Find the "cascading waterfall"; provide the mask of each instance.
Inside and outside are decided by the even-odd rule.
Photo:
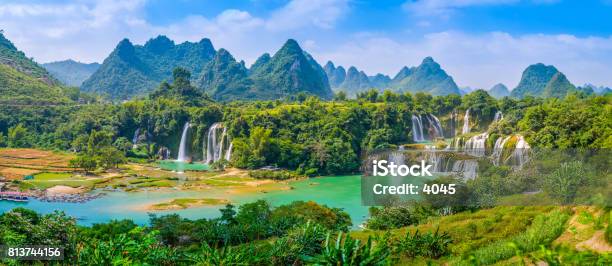
[[[523,168],[522,167],[528,160],[528,152],[530,148],[529,144],[526,142],[523,136],[519,135],[516,144],[512,157],[514,157],[517,163],[519,168]]]
[[[452,172],[461,175],[465,179],[474,179],[477,175],[478,166],[478,162],[475,160],[459,160],[454,163],[452,168]]]
[[[421,117],[416,115],[412,115],[412,125],[413,137],[413,141],[418,142],[426,141],[425,140],[423,134],[423,127]]]
[[[474,156],[481,157],[485,156],[485,145],[489,135],[487,132],[480,134],[472,137],[466,141],[465,146],[465,152],[470,155]]]
[[[494,118],[494,122],[497,122],[503,119],[503,113],[501,111],[497,111],[495,114]]]
[[[451,114],[450,127],[450,136],[448,137],[455,137],[456,133],[456,121],[457,115],[456,110],[453,110]]]
[[[444,138],[443,130],[441,124],[439,120],[435,115],[431,114],[427,114],[426,117],[427,118],[430,125],[431,127],[432,125],[436,136],[434,137],[439,137]]]
[[[137,128],[134,133],[132,140],[132,142],[135,146],[137,144],[139,135],[140,133],[140,128]]]
[[[470,127],[469,123],[470,113],[470,109],[468,108],[464,116],[463,126],[462,130],[462,134],[465,134],[470,133]]]
[[[231,153],[233,148],[233,144],[230,140],[230,142],[227,152],[226,150],[225,160],[229,162],[231,159]]]
[[[501,158],[503,153],[503,149],[507,141],[511,139],[511,136],[504,137],[506,138],[501,137],[497,138],[494,147],[491,157],[492,157],[493,164],[497,166],[501,163]]]
[[[224,159],[229,160],[231,155],[232,145],[227,134],[227,128],[224,127],[222,123],[214,123],[209,129],[207,136],[207,140],[205,143],[204,151],[206,152],[205,163],[209,164],[218,161],[223,158]],[[227,152],[224,148],[227,141],[229,143],[228,146]]]
[[[186,122],[183,130],[179,147],[178,158],[177,156],[177,161],[183,162],[187,161],[187,153],[186,155],[187,143],[188,131],[190,127],[190,123]]]

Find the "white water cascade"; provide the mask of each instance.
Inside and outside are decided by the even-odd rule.
[[[177,161],[184,162],[188,160],[187,153],[186,155],[187,143],[188,131],[190,127],[190,123],[186,122],[183,130],[179,147],[178,158],[177,156]]]
[[[501,158],[503,154],[503,149],[505,145],[511,138],[511,136],[504,137],[506,138],[501,137],[497,138],[494,147],[491,157],[494,165],[499,166],[501,162]]]
[[[229,161],[231,158],[231,151],[233,147],[232,143],[229,140],[227,133],[227,128],[224,127],[222,123],[214,123],[209,129],[207,136],[207,141],[204,143],[205,145],[204,149],[205,153],[205,163],[209,164],[218,161],[222,158]],[[229,143],[226,151],[224,148],[226,143]]]
[[[468,108],[464,116],[463,126],[462,130],[462,134],[465,134],[470,133],[470,127],[469,123],[470,113],[470,109]]]
[[[435,133],[435,137],[445,138],[444,137],[443,129],[439,120],[435,115],[431,114],[427,114],[426,116],[431,127],[432,126],[433,128]]]
[[[226,150],[225,160],[229,162],[231,159],[231,155],[233,147],[233,143],[231,141],[229,145],[227,152]]]
[[[497,111],[495,114],[494,118],[494,122],[497,122],[503,119],[503,113],[501,111]]]
[[[470,155],[474,156],[481,157],[485,156],[485,150],[486,142],[488,138],[489,134],[487,132],[480,134],[472,137],[466,141],[465,146],[465,152]]]
[[[412,115],[412,125],[413,137],[413,141],[418,142],[426,141],[425,140],[423,134],[423,127],[421,117],[416,115]]]
[[[474,179],[477,175],[478,166],[478,162],[475,160],[459,160],[454,163],[452,168],[452,172],[457,174],[463,176],[464,179]]]
[[[525,140],[523,136],[519,135],[517,141],[512,157],[514,157],[517,163],[519,168],[523,168],[522,167],[528,160],[528,154],[530,147],[528,143]]]

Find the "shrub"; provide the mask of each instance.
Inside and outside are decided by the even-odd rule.
[[[322,254],[318,256],[304,258],[307,262],[318,265],[385,265],[389,264],[389,247],[385,241],[378,242],[376,246],[373,246],[371,237],[369,237],[365,245],[361,245],[359,240],[355,240],[349,236],[343,237],[343,233],[341,231],[336,238],[335,244],[331,242],[331,234],[328,233],[325,242]]]
[[[254,171],[249,171],[249,176],[256,179],[265,179],[282,180],[295,179],[300,177],[301,176],[293,172],[285,170],[252,170]]]
[[[430,258],[438,258],[445,255],[449,252],[448,246],[452,243],[452,239],[446,232],[439,234],[439,229],[438,227],[434,233],[428,232],[421,235],[417,229],[414,234],[407,233],[405,238],[398,241],[395,245],[394,249],[397,254],[413,257],[422,256]]]
[[[542,245],[548,245],[564,231],[566,222],[570,216],[565,212],[557,210],[547,214],[536,216],[531,226],[526,231],[508,239],[500,240],[492,244],[479,249],[474,252],[471,257],[479,264],[492,264],[498,261],[510,258],[516,254],[518,249],[524,253],[537,250]]]

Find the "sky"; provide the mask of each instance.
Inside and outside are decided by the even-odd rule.
[[[370,75],[381,73],[394,76],[402,66],[416,66],[427,56],[432,56],[454,79],[460,87],[489,88],[500,82],[512,89],[518,84],[522,72],[528,65],[540,62],[554,66],[564,73],[572,83],[579,85],[587,83],[612,87],[612,0],[571,1],[555,0],[395,0],[377,1],[355,0],[177,0],[171,1],[151,0],[0,0],[0,29],[20,49],[39,63],[69,59],[85,62],[102,62],[121,39],[127,38],[138,45],[162,33],[178,43],[210,38],[216,49],[225,48],[236,58],[250,64],[264,52],[274,53],[289,38],[294,38],[323,65],[330,59],[337,65],[354,66]]]

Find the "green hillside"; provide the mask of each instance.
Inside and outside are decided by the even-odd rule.
[[[70,91],[74,97],[78,97],[78,91],[66,89],[59,86],[59,82],[48,73],[45,69],[29,58],[21,51],[17,49],[12,42],[6,39],[4,35],[0,32],[0,103],[10,105],[35,105],[65,103],[69,101],[68,92]]]
[[[203,39],[198,43],[185,42],[177,45],[171,40],[164,36],[160,36],[150,40],[143,45],[134,45],[127,39],[122,40],[115,49],[104,61],[100,68],[87,79],[81,86],[82,90],[102,94],[114,100],[124,100],[139,95],[144,95],[154,89],[161,81],[171,79],[173,69],[177,67],[184,67],[196,76],[201,72],[203,67],[214,57],[215,51],[209,39]]]
[[[564,97],[568,92],[576,89],[574,85],[571,84],[564,74],[560,72],[552,65],[545,65],[541,63],[531,65],[525,69],[518,85],[511,93],[511,97],[521,98],[526,96],[543,97]]]
[[[401,92],[409,92],[413,93],[422,92],[429,93],[433,95],[437,95],[460,94],[459,89],[451,76],[450,76],[441,68],[439,64],[430,57],[426,57],[419,66],[411,68],[404,67],[396,76],[393,81],[392,87]]]
[[[495,98],[502,98],[510,95],[510,91],[508,89],[504,84],[500,83],[499,83],[495,85],[488,91],[489,95],[490,95]]]

